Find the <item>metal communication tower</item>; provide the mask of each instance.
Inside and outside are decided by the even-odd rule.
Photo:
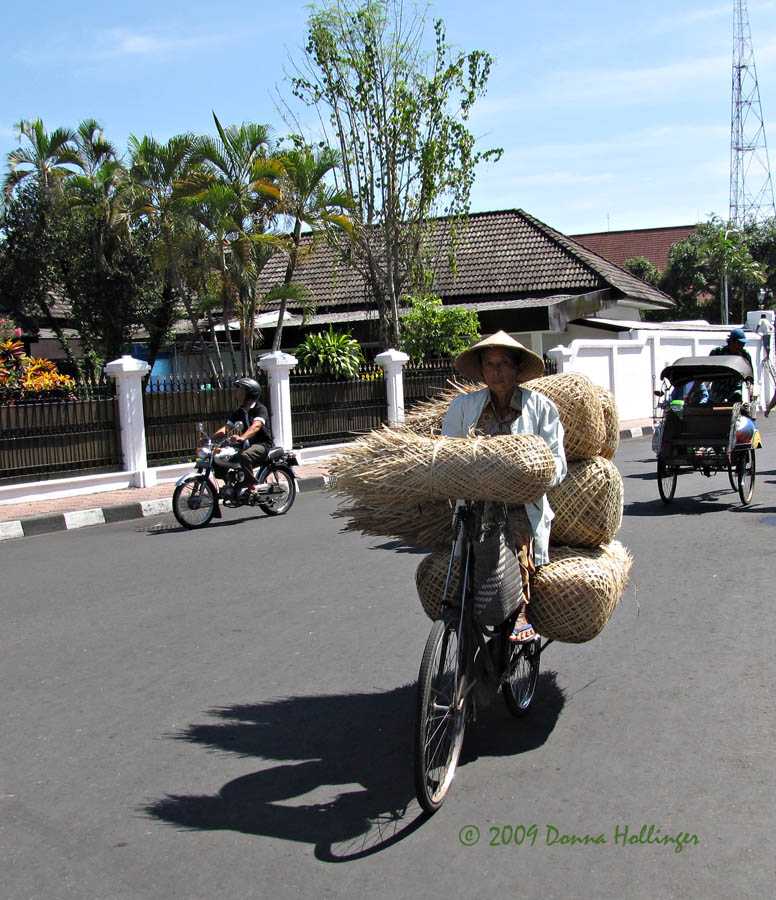
[[[746,223],[776,216],[776,209],[758,84],[747,9],[744,0],[734,0],[734,38],[732,82],[730,181],[729,219],[731,224],[740,227]]]

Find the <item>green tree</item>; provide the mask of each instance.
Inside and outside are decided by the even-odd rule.
[[[337,170],[340,163],[339,155],[329,147],[316,151],[304,145],[285,152],[279,158],[283,173],[279,181],[279,196],[276,208],[278,214],[288,217],[293,225],[287,244],[288,260],[283,283],[287,290],[293,283],[294,274],[300,261],[302,228],[306,226],[312,233],[305,251],[311,254],[319,238],[341,232],[352,236],[352,223],[346,212],[352,206],[349,195],[326,184],[326,178]],[[283,323],[288,301],[293,295],[283,296],[281,291],[278,319],[272,346],[273,353],[281,348]],[[302,298],[305,317],[315,308],[311,297],[297,287],[295,299]]]
[[[641,256],[629,259],[625,261],[625,268],[637,277],[654,286],[658,286],[660,279],[660,273],[657,267],[645,257]]]
[[[416,361],[440,357],[452,357],[463,351],[475,340],[479,338],[479,322],[476,312],[457,306],[444,306],[440,297],[432,295],[405,298],[410,307],[410,311],[401,317],[402,327],[400,342],[400,348]]]
[[[729,318],[735,320],[739,311],[743,322],[746,310],[756,308],[759,287],[765,278],[764,268],[753,259],[747,244],[747,234],[731,227],[716,215],[707,222],[700,223],[689,237],[673,245],[669,252],[667,267],[661,276],[659,287],[677,301],[677,308],[665,314],[646,314],[645,318],[670,319],[704,318],[712,322],[721,322],[726,281],[728,288]]]
[[[428,53],[424,48],[425,12],[408,16],[403,0],[323,0],[309,18],[306,55],[291,81],[294,95],[309,105],[327,111],[333,139],[326,142],[339,147],[343,161],[342,184],[353,199],[357,239],[344,243],[343,254],[358,268],[370,290],[386,340],[397,341],[399,332],[398,298],[427,283],[427,227],[430,216],[448,216],[451,230],[447,250],[453,250],[456,224],[467,212],[476,166],[485,159],[498,159],[501,150],[476,151],[467,123],[474,101],[485,92],[492,57],[478,50],[467,54],[449,47],[441,19],[434,23],[434,48]]]

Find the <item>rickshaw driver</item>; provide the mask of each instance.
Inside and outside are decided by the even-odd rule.
[[[709,393],[707,402],[715,406],[723,406],[742,401],[742,379],[734,375],[713,379],[709,387]],[[710,356],[720,356],[725,355],[740,356],[746,360],[754,370],[751,357],[745,349],[746,335],[742,328],[734,328],[729,333],[726,344],[716,347],[711,351]],[[698,381],[692,383],[687,392],[688,397],[696,388]]]

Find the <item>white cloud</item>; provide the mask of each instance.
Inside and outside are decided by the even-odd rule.
[[[196,51],[205,47],[220,44],[226,41],[226,35],[202,35],[182,36],[178,34],[174,36],[116,28],[96,34],[96,50],[90,55],[94,58],[103,59],[126,57],[152,56],[156,57],[165,53],[176,53]]]

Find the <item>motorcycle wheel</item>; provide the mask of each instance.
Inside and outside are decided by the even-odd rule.
[[[200,477],[187,480],[176,486],[172,499],[172,507],[175,518],[184,528],[191,529],[203,527],[209,523],[213,517],[216,507],[216,495],[213,487],[209,480]]]
[[[294,503],[296,492],[296,482],[293,473],[285,467],[270,468],[261,473],[258,479],[258,485],[271,485],[277,492],[266,495],[264,499],[258,501],[258,505],[268,515],[278,515],[286,513]]]

